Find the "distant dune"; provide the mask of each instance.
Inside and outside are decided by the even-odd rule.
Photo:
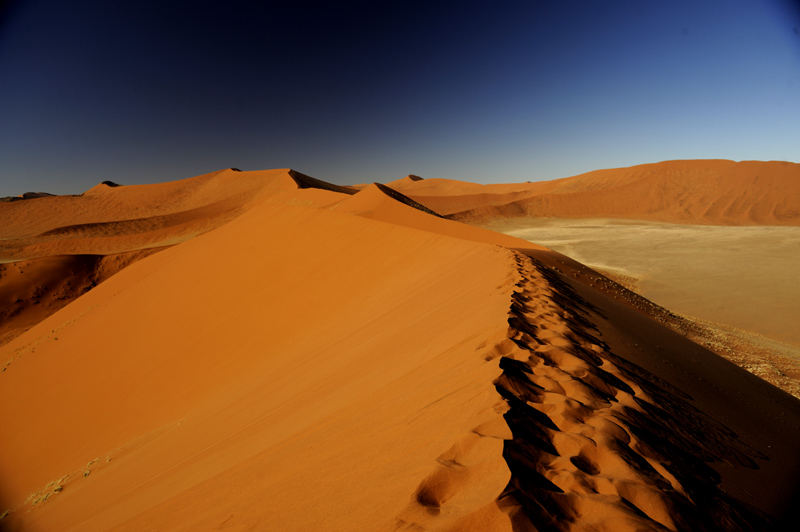
[[[528,217],[585,218],[623,218],[664,222],[727,225],[800,225],[800,164],[772,161],[768,162],[752,161],[736,162],[724,160],[688,160],[664,162],[617,169],[601,170],[553,181],[508,185],[483,185],[436,179],[416,181],[400,180],[389,184],[413,199],[448,217],[474,223],[485,223],[497,218]]]
[[[108,254],[174,244],[187,240],[230,221],[246,209],[249,203],[266,195],[297,188],[300,181],[313,179],[298,173],[281,170],[247,172],[224,170],[188,179],[153,185],[121,186],[104,182],[88,190],[82,195],[45,197],[0,205],[0,225],[3,229],[3,239],[0,243],[0,261],[20,260],[59,254],[94,253]]]
[[[78,197],[48,197],[0,204],[3,308],[20,317],[20,335],[0,348],[0,413],[4,422],[0,448],[0,525],[7,531],[386,530],[489,531],[776,531],[793,521],[800,490],[800,401],[661,324],[656,313],[616,284],[567,257],[536,244],[441,217],[471,210],[476,218],[516,201],[527,210],[533,188],[548,189],[554,183],[489,186],[406,178],[388,186],[340,187],[288,170],[253,172],[226,170],[182,181],[136,187],[99,185]],[[718,211],[687,206],[675,212],[734,218],[733,202],[753,216],[783,216],[790,208],[734,201]],[[575,197],[615,187],[637,189],[638,173],[628,178],[584,177],[573,194],[561,183],[561,195]],[[54,313],[37,313],[33,307],[63,297],[72,299]],[[17,311],[10,300],[29,301]]]
[[[26,192],[19,196],[14,196],[0,197],[0,202],[9,202],[18,201],[43,197],[53,196],[53,194],[46,193],[42,192]]]
[[[131,263],[152,253],[185,241],[223,225],[246,211],[251,203],[265,196],[305,188],[318,188],[354,194],[354,190],[329,184],[290,170],[244,172],[228,169],[184,180],[151,185],[121,186],[111,181],[104,181],[80,195],[61,196],[41,195],[17,202],[0,204],[0,277],[3,281],[0,291],[0,317],[0,345],[62,307],[81,294]]]
[[[767,337],[771,346],[773,340],[793,344],[764,350],[760,339],[746,350],[760,353],[795,352],[800,361],[800,334],[796,325],[800,311],[800,286],[796,266],[800,258],[800,163],[709,160],[672,161],[599,171],[547,182],[482,185],[451,180],[407,178],[388,183],[406,195],[453,220],[458,220],[549,246],[591,266],[631,278],[642,295],[678,313]],[[791,368],[767,370],[777,380]],[[790,387],[799,390],[800,381]]]

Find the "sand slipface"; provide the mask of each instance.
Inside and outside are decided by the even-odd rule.
[[[529,242],[447,220],[420,208],[390,187],[371,185],[358,191],[321,182],[290,170],[252,173],[229,171],[133,191],[128,204],[113,195],[127,187],[99,188],[90,194],[104,218],[77,220],[63,198],[64,226],[123,223],[140,198],[156,199],[162,191],[177,199],[172,208],[140,206],[149,233],[176,227],[160,218],[183,214],[204,228],[178,243],[124,267],[0,348],[0,398],[5,434],[0,443],[0,501],[4,530],[573,530],[778,530],[796,501],[800,456],[800,401],[662,326],[645,313],[585,283],[577,262]],[[35,227],[17,210],[13,238],[23,240],[55,228]],[[196,217],[196,210],[221,203],[234,214]],[[236,202],[220,193],[239,186]],[[114,236],[140,235],[127,226]],[[409,187],[427,181],[408,178]]]

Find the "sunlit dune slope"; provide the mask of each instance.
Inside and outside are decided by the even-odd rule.
[[[229,169],[183,180],[151,185],[119,186],[109,182],[99,184],[81,195],[32,197],[24,200],[0,203],[0,300],[3,318],[0,322],[0,345],[52,313],[128,264],[161,249],[187,240],[225,224],[247,210],[254,200],[303,189],[318,189],[323,202],[329,193],[337,198],[356,191],[323,182],[291,170],[278,170],[245,172]]]
[[[516,248],[545,249],[535,244],[516,238],[446,219],[384,185],[372,184],[355,194],[329,206],[330,209],[340,212],[354,214],[372,219],[467,240],[508,246]]]
[[[0,507],[7,510],[1,523],[9,531],[386,530],[731,531],[776,529],[795,503],[800,469],[800,401],[654,322],[630,304],[581,281],[580,263],[521,240],[459,224],[419,210],[388,188],[371,185],[356,194],[327,187],[309,187],[294,179],[260,198],[229,223],[132,264],[0,349],[0,406],[5,435],[0,440]]]
[[[496,372],[476,349],[482,342],[505,333],[504,315],[515,271],[509,269],[509,251],[311,207],[267,203],[224,227],[132,265],[3,349],[13,360],[3,373],[2,400],[15,398],[13,429],[4,440],[2,455],[16,458],[3,464],[3,500],[19,502],[69,473],[63,491],[30,514],[20,511],[28,527],[45,530],[58,523],[66,530],[106,530],[152,511],[165,530],[176,530],[186,517],[173,511],[174,497],[193,499],[192,490],[215,490],[215,506],[198,499],[190,504],[200,522],[186,521],[187,530],[202,526],[208,510],[253,506],[246,519],[266,519],[278,509],[274,527],[299,530],[336,518],[340,529],[382,524],[401,511],[441,450],[483,423],[499,419],[492,382]],[[488,505],[508,480],[502,461],[502,439],[487,437],[472,454],[478,469],[489,469],[473,495]],[[482,307],[455,320],[450,310],[477,303]],[[83,478],[84,466],[96,457],[98,470]],[[452,396],[443,398],[437,381],[446,381]],[[310,497],[320,512],[304,511]],[[364,497],[380,501],[362,509]],[[243,482],[255,466],[262,473]],[[31,415],[42,416],[36,424],[27,423]]]
[[[596,217],[624,218],[679,223],[695,223],[725,225],[800,225],[800,212],[796,207],[800,202],[800,164],[772,161],[685,160],[656,163],[624,168],[601,170],[553,181],[510,185],[482,185],[435,179],[418,181],[400,180],[393,183],[398,190],[438,212],[456,219],[472,222],[485,222],[496,218],[531,217],[591,218]]]
[[[10,261],[65,254],[109,254],[179,243],[226,223],[244,211],[252,201],[284,191],[300,188],[333,188],[338,191],[351,191],[345,187],[330,185],[287,169],[245,172],[228,169],[183,180],[151,185],[111,186],[100,184],[77,196],[53,196],[0,204],[0,225],[2,232],[0,243],[0,261]]]
[[[96,255],[65,255],[39,258],[12,263],[0,264],[0,345],[4,344],[63,307],[73,300],[132,263],[153,253],[159,249],[146,249],[104,256]]]

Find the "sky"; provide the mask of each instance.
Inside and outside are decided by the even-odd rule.
[[[315,2],[136,0],[0,0],[0,197],[28,192],[80,193],[104,180],[136,185],[182,179],[230,167],[246,170],[289,168],[336,184],[387,182],[409,174],[487,183],[550,180],[595,170],[677,159],[800,160],[800,5],[791,0],[617,0],[487,1]]]

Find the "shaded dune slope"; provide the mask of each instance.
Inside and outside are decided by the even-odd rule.
[[[800,470],[800,401],[662,326],[645,313],[588,285],[576,261],[524,241],[433,216],[374,184],[356,193],[300,186],[291,176],[231,221],[201,235],[134,263],[0,349],[0,407],[7,436],[0,440],[0,501],[4,530],[331,530],[550,531],[779,530],[797,499]]]
[[[297,185],[298,188],[303,189],[307,189],[311,188],[330,191],[350,195],[354,194],[358,191],[350,187],[341,186],[329,183],[306,175],[290,169],[288,172]]]
[[[800,225],[800,212],[796,207],[800,202],[800,164],[785,162],[706,160],[664,162],[617,169],[602,170],[554,181],[512,185],[479,185],[443,180],[404,181],[396,183],[397,188],[405,194],[440,213],[459,220],[480,223],[499,218],[532,216],[538,217],[585,218],[600,217],[625,218],[677,223],[694,223],[724,225]]]
[[[388,186],[377,183],[376,182],[375,185],[379,190],[393,199],[399,202],[424,212],[438,217],[442,217],[441,215],[395,190]]]
[[[505,416],[514,437],[506,442],[504,454],[513,476],[502,497],[514,497],[525,510],[525,518],[539,530],[781,530],[791,523],[791,508],[800,493],[797,475],[782,475],[783,467],[796,472],[800,462],[793,453],[799,440],[775,442],[779,434],[794,433],[778,420],[787,413],[771,408],[774,404],[788,405],[793,416],[798,415],[798,405],[779,390],[760,387],[761,381],[700,347],[653,324],[629,307],[597,299],[597,293],[558,272],[569,267],[547,255],[517,257],[523,279],[517,284],[510,315],[510,337],[515,345],[499,360],[503,373],[495,385],[511,406]],[[771,478],[767,486],[759,485],[758,478]],[[772,418],[765,423],[752,421],[765,416]]]

